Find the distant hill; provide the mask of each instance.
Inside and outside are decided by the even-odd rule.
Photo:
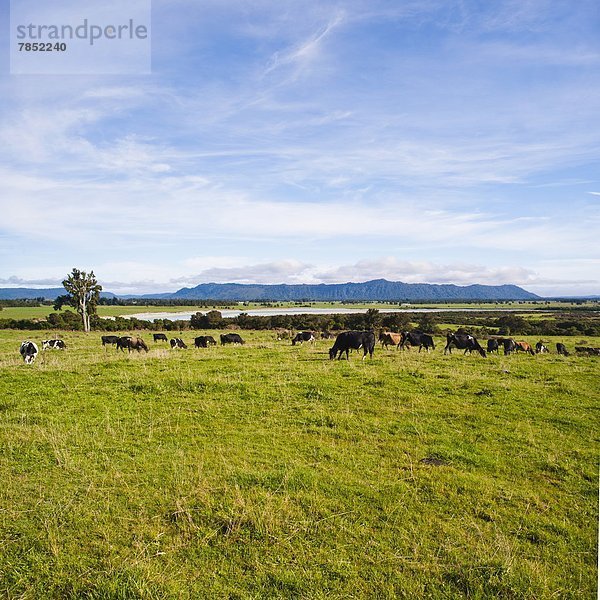
[[[487,300],[535,300],[541,297],[514,285],[489,286],[485,285],[471,285],[467,286],[428,284],[410,284],[379,279],[361,283],[276,285],[220,283],[201,284],[192,288],[183,288],[173,293],[162,293],[138,295],[122,295],[123,298],[245,301],[426,301]],[[29,288],[0,288],[0,299],[31,299],[41,297],[52,300],[66,291],[62,288],[35,289]],[[111,298],[116,296],[110,292],[102,292],[100,296]]]
[[[483,285],[473,285],[465,286],[429,284],[410,284],[379,279],[361,283],[327,284],[308,285],[304,284],[292,285],[226,284],[208,283],[189,288],[183,288],[167,297],[182,299],[203,299],[249,301],[253,300],[270,301],[299,301],[303,300],[322,301],[414,301],[419,300],[434,301],[457,300],[536,300],[538,296],[514,285],[489,286]]]
[[[47,300],[53,300],[66,293],[65,289],[62,287],[57,288],[46,288],[42,289],[26,288],[0,288],[0,300],[13,300],[43,298]],[[101,292],[101,297],[114,298],[115,294],[108,292]]]

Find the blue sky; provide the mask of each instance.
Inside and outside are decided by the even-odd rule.
[[[462,0],[306,2],[153,0],[152,7],[152,73],[135,75],[9,75],[7,36],[1,41],[0,111],[0,286],[56,286],[72,268],[93,269],[107,290],[124,293],[169,291],[203,282],[296,283],[361,281],[383,277],[404,282],[514,284],[544,295],[600,294],[600,4],[595,0],[532,0],[481,2]],[[7,31],[8,5],[2,0],[1,20]]]

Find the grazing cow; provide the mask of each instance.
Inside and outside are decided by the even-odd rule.
[[[429,352],[429,349],[435,349],[434,342],[432,336],[416,331],[412,332],[403,332],[400,347],[402,349],[404,349],[407,343],[411,346],[419,346],[419,353],[423,347]]]
[[[503,343],[503,339],[493,338],[487,340],[487,353],[491,353],[494,352],[499,353],[499,348],[501,343]]]
[[[117,344],[120,336],[112,335],[101,336],[103,346],[114,344]]]
[[[511,354],[516,351],[516,344],[513,339],[509,338],[503,339],[504,355],[507,356]]]
[[[333,333],[327,330],[323,330],[321,334],[321,339],[325,339],[324,340],[328,339],[332,339],[336,336]]]
[[[314,342],[315,338],[313,332],[307,331],[298,332],[292,340],[292,345],[301,344],[304,342]]]
[[[226,334],[220,334],[221,345],[230,344],[243,344],[245,343],[239,334],[235,333],[230,333]]]
[[[157,333],[159,334],[153,334],[153,342],[162,341],[168,342],[166,334],[162,333]]]
[[[50,349],[66,349],[66,345],[64,341],[60,339],[55,339],[51,340],[44,340],[42,343],[42,348],[43,350]]]
[[[24,360],[25,364],[32,364],[34,361],[38,353],[38,346],[33,342],[28,340],[21,343],[20,349],[20,353]]]
[[[591,356],[600,356],[600,348],[586,347],[575,347],[575,350],[577,354],[579,354]]]
[[[486,353],[477,340],[471,334],[454,333],[456,334],[447,334],[447,343],[443,354],[449,353],[451,354],[452,347],[465,350],[464,355],[468,352],[471,354],[473,350],[477,350],[482,357],[486,358]]]
[[[117,344],[117,350],[120,349],[123,351],[127,348],[129,353],[133,350],[137,350],[139,353],[142,349],[148,352],[148,347],[142,339],[138,337],[123,336],[118,339]]]
[[[170,338],[170,343],[171,349],[179,348],[182,349],[187,349],[187,346],[184,341],[180,338],[172,338],[171,340]]]
[[[216,345],[216,342],[212,336],[199,336],[194,339],[194,344],[196,348],[206,348],[210,345]]]
[[[527,342],[521,341],[519,342],[515,342],[515,349],[517,352],[521,351],[527,353],[528,353],[534,357],[535,353],[533,349],[529,343]]]
[[[569,356],[569,352],[567,351],[566,346],[562,343],[556,343],[556,349],[558,354],[560,355]]]
[[[390,345],[393,345],[397,347],[401,344],[402,340],[402,334],[386,331],[381,331],[377,340],[381,343],[382,347],[386,347]]]
[[[348,361],[350,349],[357,349],[363,348],[363,361],[368,353],[372,359],[375,346],[375,335],[373,331],[349,331],[340,333],[337,337],[333,347],[329,351],[329,355],[331,360],[335,359],[339,352],[338,361],[342,358],[343,351]]]
[[[535,349],[535,353],[538,354],[543,353],[547,353],[549,352],[548,347],[544,345],[542,341],[538,341],[536,344]]]

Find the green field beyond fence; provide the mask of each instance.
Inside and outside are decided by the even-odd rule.
[[[376,349],[374,360],[361,361],[355,351],[349,361],[328,361],[329,340],[292,347],[290,342],[277,342],[271,332],[242,331],[246,345],[174,351],[149,341],[149,354],[128,354],[101,347],[100,334],[4,331],[0,333],[0,592],[1,598],[425,598],[596,599],[597,565],[600,357],[533,356],[444,356],[441,337],[433,354]],[[17,348],[26,336],[38,342],[40,353],[32,366],[24,365]],[[57,336],[67,341],[67,351],[42,351],[41,339]],[[600,338],[586,338],[585,345],[600,346]],[[573,352],[575,339],[549,339],[564,342]]]

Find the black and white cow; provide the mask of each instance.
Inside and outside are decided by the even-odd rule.
[[[20,349],[20,353],[24,360],[25,364],[32,364],[34,361],[39,351],[37,345],[33,342],[28,340],[21,343]]]
[[[245,343],[239,334],[235,333],[230,333],[226,334],[220,334],[221,345],[230,344],[243,344]]]
[[[402,332],[402,340],[400,344],[400,349],[404,349],[406,344],[413,346],[419,346],[419,353],[424,346],[428,353],[430,349],[435,349],[434,342],[432,336],[416,331],[412,332]]]
[[[292,340],[292,345],[301,344],[304,342],[315,342],[315,337],[313,332],[307,331],[298,332]]]
[[[447,343],[443,354],[451,353],[452,347],[465,350],[464,355],[468,352],[470,353],[475,349],[482,357],[486,358],[486,353],[477,340],[471,334],[456,333],[447,335]]]
[[[175,349],[178,348],[183,349],[187,349],[187,346],[184,341],[180,338],[171,338],[169,344],[170,342],[171,349]]]
[[[51,349],[66,349],[66,345],[64,341],[60,339],[54,339],[50,340],[42,340],[42,350]]]
[[[106,336],[101,336],[103,346],[115,344],[117,344],[119,339],[119,336],[113,335],[104,335]]]
[[[216,345],[216,343],[215,339],[211,336],[199,336],[194,339],[194,344],[196,348],[206,348],[210,345]]]
[[[162,333],[153,334],[153,341],[155,342],[159,341],[163,341],[167,342],[168,340],[166,334]]]
[[[558,354],[561,355],[565,356],[569,356],[569,352],[567,351],[566,346],[562,343],[556,343],[556,349]]]
[[[535,353],[537,354],[548,353],[549,351],[542,341],[538,341],[536,344],[535,349]]]
[[[342,357],[342,353],[346,352],[346,358],[348,361],[350,349],[358,349],[363,348],[363,361],[368,353],[372,359],[375,346],[375,335],[373,331],[348,331],[340,333],[337,337],[333,347],[329,351],[329,355],[331,360],[335,359],[337,355],[339,361]]]

